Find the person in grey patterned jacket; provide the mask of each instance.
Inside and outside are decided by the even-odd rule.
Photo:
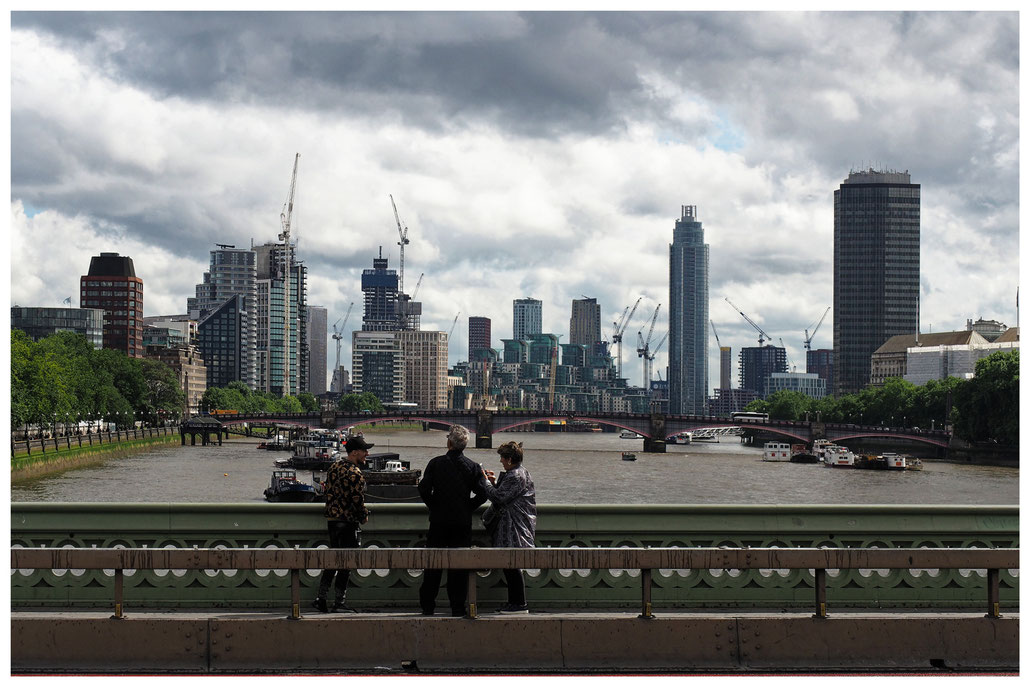
[[[529,548],[534,546],[536,519],[536,500],[534,483],[528,470],[522,465],[523,459],[522,444],[510,440],[499,447],[500,461],[504,470],[496,479],[492,471],[483,470],[480,485],[491,503],[483,515],[483,521],[495,547],[512,547]],[[504,569],[508,593],[508,603],[498,611],[504,614],[528,614],[524,581],[521,569]]]

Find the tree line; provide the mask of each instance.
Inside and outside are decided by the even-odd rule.
[[[243,413],[288,413],[315,412],[319,410],[319,402],[311,393],[303,392],[295,396],[287,395],[280,397],[268,392],[251,390],[243,381],[232,381],[225,387],[211,387],[206,390],[201,400],[201,410],[207,412],[214,410],[233,410]]]
[[[925,385],[917,386],[900,378],[890,378],[880,387],[868,387],[857,393],[834,398],[814,399],[800,392],[778,391],[763,400],[752,401],[744,410],[769,413],[770,419],[785,420],[809,420],[867,425],[902,426],[910,428],[940,429],[944,423],[952,425],[955,436],[971,442],[993,441],[1002,444],[1018,445],[1019,427],[1019,349],[1010,351],[998,351],[978,361],[975,367],[975,376],[968,380],[951,377],[941,380],[930,380]]]
[[[131,358],[121,352],[110,349],[94,349],[84,335],[67,332],[59,332],[35,341],[20,329],[11,329],[11,426],[15,428],[26,425],[55,430],[58,424],[86,422],[91,424],[114,423],[120,428],[133,426],[137,421],[156,425],[166,420],[177,420],[183,415],[185,396],[174,370],[164,362],[146,358]]]

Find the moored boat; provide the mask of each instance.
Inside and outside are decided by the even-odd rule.
[[[808,451],[806,444],[792,444],[791,449],[790,462],[795,463],[819,463],[819,457],[812,451]]]
[[[823,462],[825,467],[840,468],[853,468],[855,465],[856,455],[844,447],[838,446],[834,444],[829,444],[825,446],[824,458]]]
[[[264,498],[271,502],[313,502],[320,496],[320,489],[313,485],[298,481],[295,470],[279,469],[273,470],[269,487],[264,490]]]
[[[630,430],[625,430],[620,433],[620,438],[625,439],[643,439],[642,435],[636,433]]]
[[[764,446],[763,456],[762,460],[769,462],[789,462],[791,454],[791,445],[783,442],[767,442]]]

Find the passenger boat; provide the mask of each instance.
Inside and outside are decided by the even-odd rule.
[[[623,461],[635,461],[636,457],[635,453],[629,452],[622,452],[621,457]]]
[[[669,437],[666,443],[685,445],[691,444],[693,439],[691,432],[682,432]]]
[[[320,431],[310,433],[299,439],[294,443],[292,456],[288,460],[277,461],[277,465],[299,469],[326,471],[334,462],[342,457],[342,441],[338,432]]]
[[[886,470],[888,467],[888,460],[884,455],[868,454],[857,454],[854,464],[855,469],[880,470]]]
[[[764,446],[763,461],[774,462],[789,462],[791,454],[791,444],[780,442],[767,442]]]
[[[643,439],[642,435],[638,434],[635,432],[629,430],[625,430],[620,433],[620,438],[625,439]]]
[[[269,487],[264,490],[264,496],[267,501],[274,502],[314,502],[320,497],[320,488],[313,485],[304,483],[299,481],[294,470],[281,469],[273,470]]]
[[[791,449],[790,462],[795,463],[818,463],[820,459],[813,451],[808,451],[806,444],[792,444]]]
[[[829,444],[825,446],[824,460],[823,463],[825,467],[842,468],[851,468],[855,467],[856,457],[853,453],[844,447],[838,446],[834,444]]]

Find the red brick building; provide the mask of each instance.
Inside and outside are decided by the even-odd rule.
[[[114,253],[102,253],[98,256],[92,256],[88,274],[80,278],[80,308],[99,308],[104,310],[103,347],[122,351],[129,357],[144,357],[143,334],[143,281],[135,275],[132,258]]]

